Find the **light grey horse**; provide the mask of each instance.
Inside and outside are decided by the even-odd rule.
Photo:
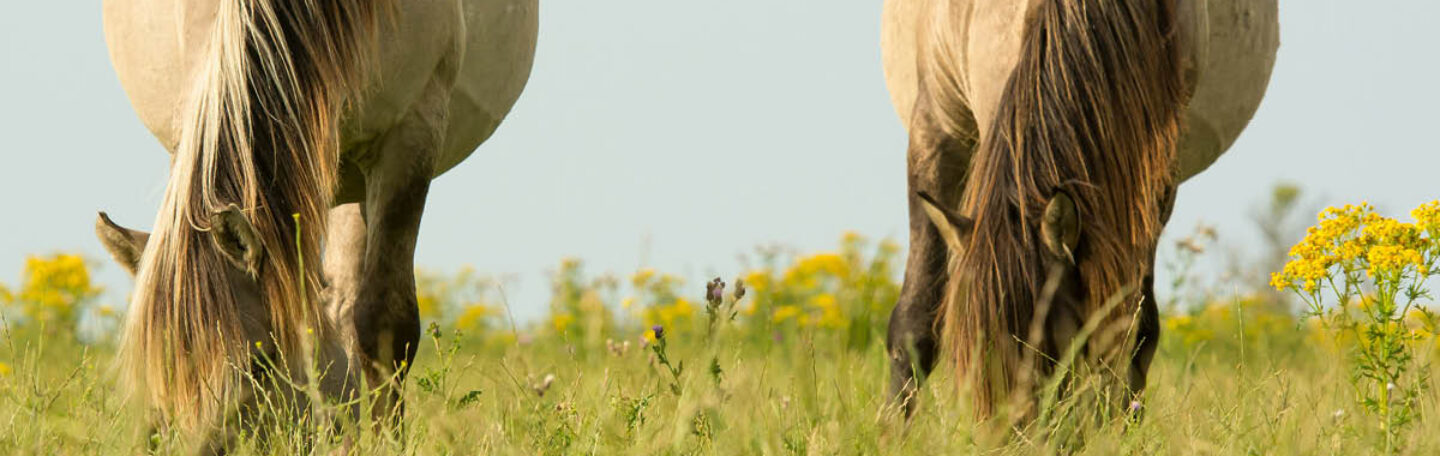
[[[162,424],[199,436],[232,417],[236,405],[256,400],[244,378],[274,373],[254,365],[257,358],[321,364],[323,379],[298,378],[299,384],[317,380],[331,399],[343,399],[356,384],[356,369],[383,395],[375,414],[396,417],[400,409],[398,386],[414,357],[420,333],[413,269],[414,248],[430,181],[466,158],[495,131],[525,86],[533,60],[537,30],[538,0],[105,0],[105,33],[116,72],[139,117],[172,155],[169,184],[152,234],[124,229],[102,216],[96,230],[114,257],[136,276],[136,287],[124,327],[120,358],[125,383],[154,409]]]
[[[891,317],[887,344],[892,360],[890,394],[912,411],[915,389],[935,365],[946,339],[963,380],[975,389],[977,414],[988,415],[995,403],[1018,395],[1023,403],[1040,374],[1049,373],[1083,323],[1096,319],[1131,329],[1113,344],[1094,336],[1084,352],[1108,369],[1128,372],[1130,393],[1139,392],[1159,334],[1153,290],[1154,243],[1173,206],[1175,186],[1207,168],[1228,148],[1249,122],[1267,87],[1278,44],[1277,0],[1118,1],[1100,0],[886,0],[884,8],[884,67],[894,106],[910,134],[908,164],[911,245],[901,295]],[[1113,312],[1100,309],[1111,296],[1123,298]],[[1138,314],[1138,322],[1118,317]]]

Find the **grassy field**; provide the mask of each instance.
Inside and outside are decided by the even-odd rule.
[[[586,275],[580,261],[566,260],[556,269],[549,318],[517,327],[507,318],[496,284],[470,271],[420,275],[421,307],[431,326],[405,390],[409,406],[403,436],[395,440],[362,433],[356,454],[1031,454],[1057,451],[1096,454],[1440,454],[1440,433],[1432,432],[1439,397],[1428,387],[1435,341],[1418,323],[1408,324],[1402,385],[1388,387],[1415,393],[1386,395],[1386,406],[1365,402],[1374,392],[1354,358],[1366,345],[1347,338],[1333,316],[1300,317],[1300,302],[1265,286],[1265,272],[1245,271],[1246,279],[1205,277],[1190,267],[1207,245],[1205,232],[1167,244],[1174,296],[1166,297],[1163,342],[1152,368],[1142,419],[1115,418],[1077,438],[1056,438],[1079,420],[1061,415],[1001,441],[990,439],[970,417],[953,378],[943,369],[925,385],[917,414],[907,422],[886,406],[883,329],[898,286],[899,249],[848,234],[835,251],[800,256],[769,250],[743,275],[747,294],[736,301],[732,282],[711,326],[705,286],[646,269],[624,277]],[[33,258],[21,283],[0,293],[9,305],[0,359],[0,454],[134,454],[146,451],[145,413],[119,393],[109,369],[116,312],[99,306],[82,260],[61,255]],[[285,454],[307,450],[295,439],[282,439],[267,452]],[[308,450],[325,454],[336,442],[322,439]],[[161,454],[179,451],[179,445],[158,438]],[[248,443],[240,453],[262,452]]]

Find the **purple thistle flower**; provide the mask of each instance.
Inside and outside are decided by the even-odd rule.
[[[706,299],[713,305],[719,305],[723,300],[723,295],[726,284],[718,277],[706,284]]]
[[[664,329],[662,325],[657,324],[652,327],[652,330],[657,341],[663,339]]]

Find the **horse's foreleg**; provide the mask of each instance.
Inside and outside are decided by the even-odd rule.
[[[367,232],[366,225],[362,212],[363,203],[347,203],[331,209],[328,216],[323,265],[327,284],[324,294],[327,315],[337,331],[338,339],[349,346],[353,346],[356,340],[354,329],[354,306],[359,293],[360,279],[363,274]]]
[[[382,392],[375,405],[377,416],[400,415],[400,387],[417,351],[420,334],[420,323],[414,278],[414,250],[430,176],[411,168],[421,168],[419,164],[402,162],[415,156],[396,146],[414,144],[405,140],[387,141],[377,153],[383,155],[382,162],[397,161],[402,163],[383,164],[372,173],[367,184],[367,238],[361,278],[352,312],[356,340],[361,353],[361,361],[370,389],[379,387]],[[386,139],[411,136],[408,132],[400,131]]]
[[[323,263],[327,286],[324,292],[325,310],[335,332],[335,345],[325,358],[329,363],[321,383],[321,391],[328,399],[341,403],[351,403],[357,396],[357,388],[362,385],[358,378],[362,369],[361,352],[355,330],[355,307],[364,266],[367,231],[361,203],[349,203],[335,207],[329,211]],[[359,407],[351,405],[340,412],[350,420],[359,419]]]
[[[398,421],[403,412],[400,389],[407,371],[414,359],[420,338],[420,317],[417,305],[414,268],[414,250],[427,194],[443,135],[445,95],[438,87],[416,105],[421,107],[409,114],[394,128],[381,137],[368,153],[365,168],[366,193],[363,211],[365,224],[365,250],[353,313],[354,329],[369,387],[381,389],[372,412],[378,418]]]

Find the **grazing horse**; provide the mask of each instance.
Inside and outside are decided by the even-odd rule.
[[[1160,332],[1152,280],[1157,239],[1171,212],[1177,185],[1207,168],[1242,132],[1265,93],[1278,44],[1277,0],[886,0],[883,38],[885,74],[894,104],[909,133],[908,174],[911,240],[902,293],[891,317],[887,344],[892,363],[890,394],[910,413],[917,386],[935,365],[943,349],[953,357],[960,380],[971,390],[976,417],[994,417],[1002,406],[1018,405],[1017,420],[1032,415],[1041,380],[1060,371],[1067,354],[1076,354],[1077,364],[1109,375],[1103,383],[1124,387],[1117,403],[1127,403],[1142,390]]]
[[[522,91],[532,66],[537,32],[538,0],[105,0],[103,15],[110,56],[122,85],[141,120],[171,154],[170,177],[152,234],[121,228],[102,214],[96,230],[112,255],[135,276],[136,285],[122,335],[118,364],[125,383],[158,414],[159,424],[194,435],[233,419],[258,401],[251,379],[276,374],[260,360],[275,360],[302,384],[319,385],[330,399],[342,399],[358,385],[359,375],[382,392],[374,413],[393,418],[401,412],[399,387],[416,351],[420,333],[413,267],[414,248],[430,181],[464,159],[496,129]],[[303,377],[302,360],[318,364],[319,379]]]

